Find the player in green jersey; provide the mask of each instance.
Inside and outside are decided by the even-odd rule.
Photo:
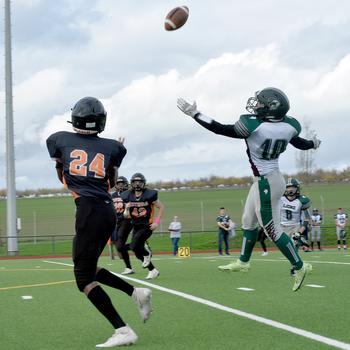
[[[290,261],[296,272],[294,279],[293,291],[297,291],[301,286],[310,266],[302,261],[289,236],[281,230],[280,219],[279,201],[285,190],[286,183],[279,169],[278,161],[280,154],[285,151],[288,143],[301,150],[315,149],[319,147],[321,141],[315,137],[311,140],[307,140],[300,137],[301,127],[296,119],[286,115],[290,107],[288,98],[282,91],[276,88],[269,87],[255,93],[255,96],[248,99],[246,107],[249,114],[241,115],[236,123],[228,125],[222,124],[205,115],[198,111],[196,103],[189,103],[180,97],[177,102],[177,106],[182,112],[191,117],[198,123],[212,132],[229,137],[244,139],[247,146],[247,153],[254,176],[254,180],[247,198],[242,219],[243,237],[242,251],[240,258],[227,265],[219,266],[221,271],[247,271],[250,267],[249,260],[258,235],[258,225],[260,225],[286,258]]]

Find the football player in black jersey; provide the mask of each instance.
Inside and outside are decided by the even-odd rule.
[[[112,240],[115,245],[118,252],[121,258],[124,262],[126,266],[124,270],[121,274],[125,275],[134,273],[134,270],[131,265],[130,261],[130,257],[128,251],[128,246],[126,243],[129,235],[132,230],[131,220],[124,217],[124,212],[125,206],[123,201],[121,197],[121,193],[128,190],[129,186],[128,180],[123,176],[118,176],[115,187],[116,191],[112,195],[114,205],[116,212],[116,216],[117,222],[116,229],[113,236],[112,235]]]
[[[125,204],[124,216],[131,219],[133,227],[133,237],[130,245],[130,249],[133,250],[137,258],[142,261],[142,267],[146,268],[150,271],[145,279],[156,279],[159,275],[159,271],[156,269],[151,261],[152,254],[145,244],[147,240],[158,226],[164,211],[164,205],[158,200],[158,191],[146,188],[146,180],[143,174],[139,173],[135,173],[130,179],[131,189],[125,192],[123,192],[121,196]],[[154,218],[155,206],[158,210],[158,216]]]
[[[151,291],[146,288],[135,288],[131,285],[107,270],[97,266],[99,257],[102,252],[116,225],[116,216],[111,197],[108,191],[110,187],[114,186],[118,168],[121,164],[126,152],[125,147],[118,141],[99,137],[98,134],[104,130],[106,119],[106,112],[103,105],[98,99],[91,97],[86,97],[79,100],[72,109],[71,121],[75,133],[65,131],[57,132],[47,138],[47,147],[50,155],[56,162],[56,168],[59,179],[71,190],[75,200],[76,207],[75,236],[73,240],[73,251],[74,273],[78,289],[85,294],[92,304],[102,313],[115,329],[114,333],[105,343],[96,345],[98,347],[107,347],[131,344],[137,342],[137,335],[123,320],[112,304],[110,297],[101,287],[99,283],[121,290],[130,296],[137,305],[141,316],[144,322],[148,319],[152,310],[151,303]]]

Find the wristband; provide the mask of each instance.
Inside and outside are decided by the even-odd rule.
[[[154,224],[155,222],[158,226],[160,223],[160,217],[156,217],[154,220]]]

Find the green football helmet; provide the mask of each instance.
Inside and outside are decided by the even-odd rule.
[[[287,179],[285,195],[288,196],[294,196],[296,197],[300,195],[300,183],[297,179],[293,178],[289,178]]]
[[[257,115],[260,118],[272,122],[277,122],[281,121],[289,110],[290,106],[288,98],[284,92],[276,88],[268,87],[256,92],[254,97],[250,97],[247,102],[246,109],[249,113]]]

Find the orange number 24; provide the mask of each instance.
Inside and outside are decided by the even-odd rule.
[[[87,170],[94,173],[96,178],[105,178],[105,170],[104,161],[105,163],[104,155],[98,152],[91,162],[87,167],[88,159],[88,154],[83,150],[76,150],[71,151],[70,157],[74,159],[70,162],[69,173],[72,175],[87,176]]]

